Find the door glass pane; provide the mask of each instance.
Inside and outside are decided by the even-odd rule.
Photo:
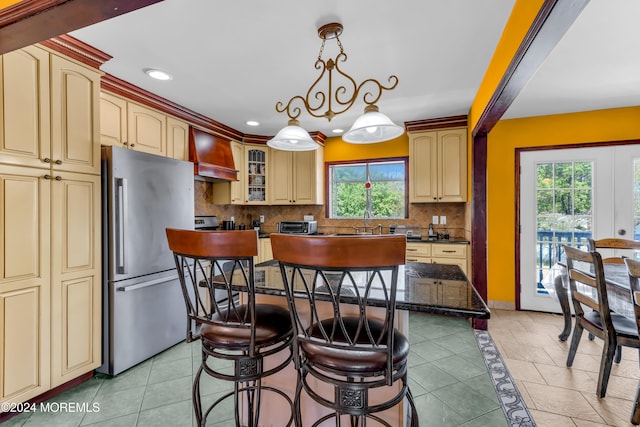
[[[634,236],[634,240],[640,240],[640,159],[634,159],[633,172],[633,214]]]
[[[537,183],[536,190],[536,234],[537,256],[536,265],[537,293],[546,293],[542,283],[551,268],[556,262],[564,260],[564,255],[561,251],[561,247],[565,244],[586,249],[588,245],[587,239],[591,237],[593,227],[592,204],[593,195],[592,182],[593,162],[558,162],[536,164]]]

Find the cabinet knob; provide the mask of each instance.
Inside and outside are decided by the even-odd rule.
[[[42,177],[46,180],[52,179],[51,178],[51,176],[47,174],[46,174]]]
[[[56,176],[55,179],[57,181],[61,181],[62,179],[62,177],[60,176]]]
[[[130,148],[131,146],[132,148],[136,145],[134,144],[130,144]]]
[[[60,160],[56,160],[55,163],[57,165],[61,165],[62,163],[62,161]]]
[[[51,161],[51,159],[49,158],[45,158],[42,160],[46,163],[50,163]]]

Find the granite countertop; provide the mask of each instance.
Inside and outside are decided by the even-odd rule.
[[[397,309],[448,315],[459,317],[487,319],[490,317],[490,310],[458,265],[409,262],[401,267],[397,296]],[[272,260],[255,265],[255,280],[257,293],[284,296],[285,292],[278,261]],[[375,295],[370,295],[370,305],[375,306]],[[350,295],[344,295],[343,299],[345,303],[349,303]],[[362,272],[362,278],[365,282],[367,273]],[[378,292],[384,292],[381,287]]]

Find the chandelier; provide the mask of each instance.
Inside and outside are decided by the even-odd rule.
[[[282,150],[297,151],[313,150],[320,147],[299,124],[298,118],[302,112],[302,106],[312,117],[325,118],[330,121],[336,116],[349,110],[356,103],[361,93],[365,106],[364,113],[354,123],[350,130],[341,137],[346,142],[360,144],[383,142],[398,137],[404,133],[404,129],[394,123],[386,116],[380,112],[376,104],[384,91],[394,89],[398,83],[398,78],[394,75],[389,76],[387,87],[371,77],[358,84],[351,76],[341,70],[339,64],[346,61],[347,57],[339,37],[343,30],[342,23],[329,23],[318,28],[318,35],[323,41],[314,67],[321,72],[304,96],[300,95],[293,96],[287,103],[276,102],[276,112],[286,112],[290,119],[287,126],[278,132],[276,136],[266,143],[271,147]],[[336,57],[325,61],[322,57],[326,41],[335,39],[340,50]],[[334,77],[340,80],[334,83]]]

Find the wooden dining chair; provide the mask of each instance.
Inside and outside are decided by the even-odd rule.
[[[597,251],[601,249],[628,250],[640,250],[640,241],[618,238],[590,239],[588,241],[590,251]],[[603,263],[609,263],[624,264],[623,260],[624,256],[617,256],[613,257],[603,257]]]
[[[603,263],[608,264],[624,264],[624,258],[634,254],[631,252],[635,250],[640,250],[640,241],[618,238],[613,238],[593,239],[588,239],[589,251],[598,251],[602,249],[611,250],[626,250],[625,255],[617,256],[611,256],[603,257]],[[616,363],[620,363],[622,356],[622,347],[618,346],[614,360]],[[595,338],[590,334],[588,339],[592,340]]]
[[[391,424],[380,417],[380,412],[396,406],[406,398],[410,406],[410,421],[407,425],[400,419],[401,425],[418,426],[418,416],[409,387],[407,374],[409,350],[409,340],[394,327],[396,296],[400,267],[405,263],[406,239],[404,235],[373,236],[304,236],[272,234],[271,239],[274,259],[278,261],[285,286],[294,330],[294,360],[298,375],[294,405],[298,416],[297,425],[342,425],[341,418],[348,418],[351,426],[365,426],[369,418],[384,426],[399,425],[397,421]],[[302,420],[301,403],[302,390],[313,400],[332,411],[313,423]],[[376,307],[371,306],[370,300],[376,300]],[[330,387],[331,393],[321,387]]]
[[[628,269],[629,279],[632,301],[634,306],[634,310],[637,328],[640,332],[640,262],[625,257],[624,261]],[[640,382],[636,392],[636,396],[631,415],[630,422],[635,425],[640,424]]]
[[[607,291],[604,275],[604,269],[601,255],[595,251],[588,252],[564,245],[563,248],[566,254],[567,264],[567,271],[571,293],[571,298],[576,318],[566,365],[572,366],[582,334],[585,329],[590,333],[603,340],[603,347],[596,391],[597,397],[605,397],[615,352],[618,345],[640,348],[640,339],[635,321],[617,313],[612,312],[609,307]],[[585,311],[583,307],[588,307],[592,311]]]
[[[289,312],[285,307],[268,304],[260,304],[255,302],[254,258],[258,253],[258,238],[256,230],[236,231],[198,231],[167,228],[166,232],[169,248],[173,253],[188,313],[186,342],[201,340],[201,362],[192,385],[192,397],[197,426],[204,427],[211,412],[217,405],[232,396],[234,400],[235,426],[255,427],[260,424],[261,396],[263,392],[276,393],[292,410],[293,402],[282,390],[262,384],[262,379],[283,370],[292,360],[292,330]],[[233,390],[221,396],[203,409],[200,382],[203,373],[220,380],[234,382]],[[233,298],[235,292],[245,292],[247,302],[241,303]],[[226,302],[222,303],[215,298],[216,292],[225,292],[227,296]],[[264,360],[273,355],[278,362],[267,364]],[[294,416],[291,412],[287,426],[292,425]]]

